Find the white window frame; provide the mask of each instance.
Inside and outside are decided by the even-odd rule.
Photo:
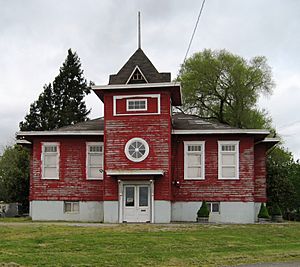
[[[239,141],[218,141],[218,179],[221,180],[239,180]],[[235,153],[236,159],[235,165],[225,165],[231,167],[229,166],[235,167],[235,177],[222,177],[222,166],[223,168],[222,161],[222,155],[225,154],[232,154]],[[235,152],[229,151],[222,151],[222,145],[234,145],[235,147]]]
[[[208,203],[207,201],[208,208],[210,212],[211,213],[216,214],[220,214],[221,212],[221,207],[220,202],[216,201],[209,201]],[[217,204],[218,206],[219,211],[213,211],[212,206],[214,205],[212,204]]]
[[[146,98],[141,98],[139,99],[126,99],[126,110],[127,112],[134,111],[147,111],[148,108],[146,107],[148,107],[147,100]],[[129,103],[131,102],[135,102],[137,101],[144,101],[145,103],[145,108],[136,108],[130,109],[130,107]]]
[[[143,116],[152,115],[157,115],[161,114],[161,95],[159,94],[142,94],[138,95],[123,95],[113,96],[113,116],[135,116],[139,115]],[[156,98],[157,100],[157,112],[143,112],[127,113],[127,108],[125,113],[117,113],[117,104],[118,100],[124,99],[128,100],[127,99],[135,100],[133,99],[145,99],[145,97],[148,101],[148,98]]]
[[[42,174],[41,178],[47,180],[59,180],[59,173],[60,165],[59,167],[60,151],[60,144],[57,142],[42,142],[42,145],[41,150],[42,148],[41,154],[42,170]],[[56,177],[45,177],[45,153],[50,154],[56,154]],[[56,146],[57,148],[57,152],[44,152],[44,148],[48,146]]]
[[[80,202],[78,201],[64,201],[63,204],[64,205],[63,208],[64,213],[69,214],[79,214],[80,212]],[[66,211],[66,204],[69,203],[71,204],[71,211]],[[74,204],[78,204],[78,211],[75,211],[74,208]]]
[[[103,180],[104,166],[104,147],[103,142],[86,142],[86,179],[89,180]],[[89,159],[89,154],[94,152],[90,152],[89,149],[92,146],[102,146],[102,152],[95,152],[93,153],[98,153],[102,154],[102,164],[101,168],[102,171],[100,177],[90,177],[90,173],[89,168],[90,168]]]
[[[184,141],[184,179],[187,180],[205,180],[205,141]],[[201,168],[201,176],[199,177],[193,177],[195,178],[188,177],[188,166],[189,168],[188,161],[188,153],[201,154],[201,164],[199,165]],[[199,152],[189,152],[188,150],[188,146],[191,145],[201,145],[201,151]],[[198,166],[193,166],[196,167]]]
[[[146,159],[149,153],[149,146],[147,142],[144,139],[140,138],[136,138],[138,137],[134,138],[133,138],[128,141],[125,146],[124,151],[125,154],[128,159],[133,162],[140,162]],[[145,153],[142,157],[138,158],[136,158],[132,157],[129,153],[129,146],[134,142],[138,142],[142,143],[145,147]]]

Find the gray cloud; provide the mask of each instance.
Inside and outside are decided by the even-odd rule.
[[[187,47],[201,3],[195,0],[183,1],[165,0],[167,1],[135,0],[100,1],[94,0],[40,1],[36,0],[20,1],[16,0],[10,1],[0,0],[0,146],[10,142],[18,128],[19,121],[23,119],[31,103],[36,100],[45,83],[51,82],[58,73],[59,68],[66,57],[67,49],[71,48],[78,52],[87,78],[99,84],[107,84],[109,74],[117,72],[135,50],[137,46],[136,35],[136,15],[139,9],[142,13],[142,48],[160,71],[171,71],[174,78],[185,54]],[[299,126],[290,126],[288,134],[281,126],[299,120],[298,105],[300,98],[300,74],[299,69],[300,55],[298,51],[300,42],[300,33],[298,29],[300,22],[300,2],[292,0],[282,1],[278,0],[252,1],[229,0],[225,1],[211,0],[206,3],[191,49],[190,54],[205,48],[225,49],[249,59],[257,55],[265,55],[273,69],[275,82],[277,86],[272,97],[260,100],[260,105],[269,111],[279,132],[286,136],[286,145],[300,158],[300,146],[297,137],[300,133]],[[92,109],[92,117],[100,116],[104,107],[95,95],[91,94],[87,98],[87,103]]]

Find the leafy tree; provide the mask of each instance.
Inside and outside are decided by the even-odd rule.
[[[28,208],[29,184],[29,166],[30,158],[29,153],[26,149],[18,145],[14,145],[16,146],[7,147],[4,152],[0,160],[0,200],[7,202],[18,202],[23,204],[23,207]]]
[[[266,57],[255,57],[248,61],[225,50],[217,51],[207,49],[202,52],[196,53],[181,66],[177,80],[181,82],[183,91],[183,111],[186,112],[196,114],[203,118],[213,119],[236,127],[245,128],[258,128],[269,127],[271,121],[266,112],[257,108],[258,97],[262,94],[270,94],[274,85],[271,75],[271,70],[266,61]]]
[[[25,131],[45,130],[49,130],[87,120],[87,115],[91,112],[87,109],[83,99],[85,95],[89,94],[90,90],[90,86],[87,85],[87,81],[83,76],[80,60],[76,53],[74,53],[69,48],[67,58],[60,69],[59,74],[54,80],[53,84],[44,85],[44,90],[39,97],[30,107],[30,112],[25,117],[24,121],[20,122],[20,130]]]
[[[281,147],[275,147],[268,156],[267,161],[267,192],[269,203],[272,206],[278,203],[285,214],[293,210],[297,207],[295,200],[297,197],[294,185],[291,178],[293,177],[295,164],[293,157],[291,153],[285,149]],[[298,176],[298,181],[300,178]]]

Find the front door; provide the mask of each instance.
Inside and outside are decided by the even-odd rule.
[[[126,222],[150,222],[150,186],[148,185],[124,185],[124,189],[123,196],[124,194],[123,212],[124,216],[123,217],[123,221]]]

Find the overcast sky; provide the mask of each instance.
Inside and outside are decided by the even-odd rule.
[[[172,73],[172,78],[176,77],[179,67],[183,60],[202,1],[148,0],[100,0],[53,0],[49,1],[31,0],[0,0],[0,146],[4,147],[14,142],[15,133],[18,129],[18,125],[28,111],[30,105],[42,91],[43,85],[53,81],[66,57],[68,48],[72,48],[80,57],[85,77],[97,84],[108,84],[108,75],[117,72],[137,48],[137,12],[141,10],[142,22],[142,48],[159,71]],[[226,49],[247,59],[260,55],[266,56],[271,67],[276,85],[272,96],[260,99],[260,107],[267,109],[274,121],[274,125],[285,140],[285,145],[296,157],[300,158],[300,11],[300,0],[225,0],[207,0],[203,12],[189,55],[204,48],[219,49]],[[92,109],[90,118],[100,117],[104,111],[101,102],[92,92],[86,99],[88,107]]]

